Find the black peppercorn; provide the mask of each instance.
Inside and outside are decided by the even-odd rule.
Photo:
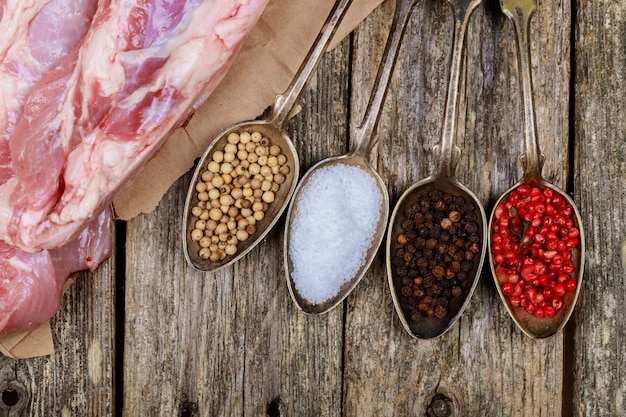
[[[455,286],[453,287],[452,288],[452,295],[455,297],[457,297],[461,295],[463,291],[461,287],[459,286]]]
[[[478,232],[478,225],[474,222],[468,222],[465,226],[464,228],[465,232],[469,233],[470,234],[474,234]]]
[[[437,295],[439,295],[442,291],[443,289],[441,285],[439,284],[434,284],[432,288],[432,294],[436,296]]]
[[[434,267],[432,271],[433,275],[437,278],[441,278],[443,277],[445,273],[445,269],[442,266],[438,265]]]
[[[425,256],[417,260],[417,267],[423,270],[425,270],[428,266],[428,261]]]
[[[430,250],[432,250],[436,248],[438,244],[438,242],[435,238],[431,238],[425,241],[425,247]]]
[[[429,276],[424,277],[423,282],[423,287],[425,288],[429,288],[436,284],[436,279],[432,276],[429,275]]]
[[[401,222],[401,227],[406,230],[413,229],[414,225],[412,220],[409,218],[405,219]]]
[[[409,252],[407,252],[403,257],[403,259],[405,263],[405,265],[407,265],[411,262],[413,255]]]
[[[440,305],[437,305],[434,310],[434,315],[439,318],[442,318],[446,316],[447,312],[446,308]]]
[[[413,293],[413,290],[410,285],[405,285],[407,286],[402,287],[401,291],[402,295],[406,297],[410,297]]]
[[[434,205],[434,209],[438,211],[444,211],[447,207],[445,201],[441,200],[437,200]]]
[[[477,218],[473,204],[461,196],[443,192],[439,190],[435,190],[420,196],[413,202],[406,205],[400,224],[403,230],[395,237],[400,246],[395,250],[392,265],[401,283],[401,304],[408,306],[407,316],[413,321],[422,320],[425,316],[441,319],[450,314],[448,307],[453,298],[461,296],[469,284],[465,282],[476,261],[475,254],[480,251]]]
[[[473,266],[473,262],[465,260],[461,262],[461,270],[467,272],[471,270]]]

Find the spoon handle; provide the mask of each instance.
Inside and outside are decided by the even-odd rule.
[[[282,128],[300,95],[304,87],[315,69],[318,65],[330,41],[334,35],[347,10],[351,4],[353,0],[338,0],[334,5],[328,16],[315,41],[287,89],[284,93],[277,95],[269,119],[273,123]]]
[[[536,9],[536,0],[500,0],[501,9],[506,16],[513,21],[516,30],[518,67],[520,71],[519,79],[524,111],[524,142],[525,152],[520,158],[524,172],[524,177],[540,177],[545,157],[540,152],[536,129],[535,111],[532,90],[531,62],[529,38],[529,22]]]
[[[354,144],[352,154],[363,156],[365,159],[369,155],[377,140],[375,132],[380,116],[380,111],[385,99],[390,79],[392,75],[402,39],[410,17],[413,7],[417,4],[417,0],[396,0],[394,15],[392,23],[383,55],[376,77],[372,93],[361,124],[356,130]]]
[[[463,61],[464,41],[470,17],[475,9],[479,6],[482,0],[448,0],[454,12],[454,33],[446,100],[444,111],[444,118],[440,143],[434,147],[436,166],[436,175],[450,178],[454,178],[456,166],[460,157],[460,148],[454,144],[454,137],[456,133],[457,117],[457,110],[459,98],[459,80]]]

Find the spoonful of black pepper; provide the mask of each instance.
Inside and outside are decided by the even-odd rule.
[[[486,216],[482,204],[471,191],[455,179],[455,169],[460,157],[460,148],[453,144],[456,131],[459,80],[461,71],[465,36],[471,14],[482,0],[448,0],[454,12],[454,37],[443,126],[440,144],[434,148],[436,170],[434,174],[416,183],[404,192],[395,206],[389,224],[386,247],[388,280],[396,310],[404,327],[412,337],[427,339],[442,335],[454,325],[466,307],[478,281],[486,250]]]

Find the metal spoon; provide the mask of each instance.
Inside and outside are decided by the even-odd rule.
[[[304,87],[320,61],[328,45],[353,0],[340,0],[335,3],[311,48],[286,91],[282,94],[276,96],[275,101],[266,118],[259,120],[242,121],[227,128],[214,139],[201,157],[193,176],[186,199],[183,223],[183,243],[185,258],[193,268],[203,271],[216,271],[232,264],[244,256],[260,242],[277,222],[281,214],[287,206],[297,184],[299,175],[299,159],[296,150],[284,127],[290,119],[290,114]],[[286,164],[289,168],[289,172],[261,221],[256,223],[256,232],[245,241],[239,243],[237,253],[218,261],[205,259],[199,255],[200,245],[190,237],[197,218],[191,215],[191,208],[199,203],[195,187],[215,151],[223,150],[231,133],[256,132],[260,133],[274,144],[280,146],[282,152],[287,158]]]
[[[481,0],[448,0],[454,12],[454,37],[443,126],[440,144],[434,148],[436,170],[434,174],[414,184],[402,194],[393,211],[388,228],[386,250],[386,257],[388,281],[396,310],[405,329],[413,337],[424,339],[440,336],[452,327],[461,315],[473,293],[479,278],[486,250],[486,216],[482,204],[471,191],[455,179],[455,169],[460,157],[460,148],[453,144],[456,130],[459,79],[462,66],[464,40],[471,14],[481,2]],[[400,245],[395,238],[404,231],[401,225],[405,209],[433,190],[438,190],[444,193],[463,197],[466,202],[474,206],[474,213],[481,213],[477,216],[478,232],[480,236],[480,252],[475,255],[473,268],[467,272],[467,276],[461,283],[464,292],[449,303],[446,316],[442,318],[432,317],[423,317],[418,321],[410,320],[408,300],[401,295],[400,291],[403,285],[402,280],[394,271],[391,258]]]
[[[537,137],[534,104],[532,93],[532,82],[530,62],[529,29],[530,18],[536,10],[536,0],[500,0],[501,9],[506,16],[512,20],[515,26],[517,39],[517,57],[520,74],[520,86],[524,110],[524,140],[525,152],[520,158],[523,169],[523,178],[500,197],[494,207],[505,201],[511,192],[522,184],[526,184],[543,189],[551,189],[562,197],[572,208],[572,217],[574,224],[579,230],[579,246],[573,250],[571,259],[575,269],[572,274],[576,279],[578,284],[575,292],[567,292],[564,296],[563,308],[557,311],[553,317],[549,318],[545,317],[539,318],[520,307],[514,307],[508,302],[503,293],[496,274],[496,266],[493,253],[489,256],[492,275],[501,298],[514,321],[525,334],[533,338],[544,338],[555,334],[565,326],[574,308],[581,286],[581,282],[584,266],[584,236],[582,226],[581,217],[573,201],[566,193],[555,186],[542,179],[541,172],[545,157],[540,151]],[[493,247],[491,233],[495,216],[495,209],[491,215],[489,225],[489,248]]]
[[[328,311],[337,305],[354,289],[369,267],[382,241],[389,212],[389,200],[386,186],[369,161],[369,155],[377,140],[375,132],[390,80],[401,43],[412,10],[418,0],[396,0],[395,11],[389,35],[375,81],[374,87],[362,123],[354,133],[353,140],[354,146],[347,154],[326,159],[319,162],[310,169],[299,184],[289,208],[285,231],[284,260],[288,286],[293,300],[302,311],[309,314],[320,314]],[[321,301],[312,301],[302,295],[294,278],[294,261],[290,251],[292,226],[299,216],[299,209],[302,203],[302,192],[313,177],[318,174],[321,170],[339,166],[357,167],[374,179],[381,199],[375,230],[362,263],[356,272],[340,286],[336,294]],[[332,223],[324,227],[333,227]],[[327,277],[332,281],[335,277]]]

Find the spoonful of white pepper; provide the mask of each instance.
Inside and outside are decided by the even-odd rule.
[[[334,6],[308,54],[285,93],[278,95],[266,119],[240,122],[229,127],[214,139],[201,158],[192,178],[185,205],[183,224],[183,243],[185,256],[189,264],[196,269],[204,271],[215,271],[236,262],[260,242],[276,223],[287,205],[298,181],[299,171],[299,159],[296,151],[284,128],[294,105],[307,82],[320,60],[352,0],[339,0]]]

